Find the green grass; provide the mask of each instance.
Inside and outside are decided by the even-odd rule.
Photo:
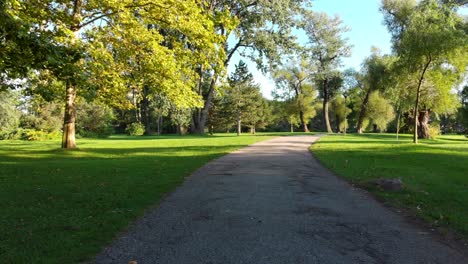
[[[325,165],[338,175],[347,179],[356,184],[366,187],[378,197],[398,207],[407,208],[411,212],[435,226],[448,227],[468,238],[468,140],[463,136],[441,136],[436,140],[422,140],[419,145],[411,144],[411,135],[403,135],[398,142],[393,134],[365,134],[363,135],[331,136],[324,137],[311,147],[313,154]],[[370,180],[378,178],[401,178],[405,186],[402,191],[392,192],[380,190],[367,184]]]
[[[56,141],[40,142],[10,141],[0,141],[0,263],[76,263],[88,260],[130,223],[143,214],[144,210],[158,202],[163,195],[171,191],[195,170],[207,162],[248,144],[268,139],[275,135],[284,135],[288,134],[269,133],[256,136],[243,136],[239,137],[231,135],[138,137],[116,136],[109,139],[78,139],[78,150],[66,151],[59,149],[60,143]]]

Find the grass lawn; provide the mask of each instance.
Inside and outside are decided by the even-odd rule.
[[[382,178],[401,178],[405,186],[402,191],[392,192],[386,192],[375,188],[369,187],[370,191],[394,205],[408,209],[412,212],[435,226],[448,227],[454,230],[468,238],[468,140],[463,136],[441,136],[436,140],[423,140],[417,145],[411,144],[411,135],[403,135],[398,142],[393,134],[365,134],[363,135],[332,135],[324,137],[311,147],[313,154],[325,165],[338,175],[362,186],[368,186],[366,182],[373,179]]]
[[[107,139],[78,139],[78,150],[66,151],[59,149],[60,141],[39,142],[13,141],[0,141],[0,263],[76,263],[90,259],[120,231],[124,230],[132,221],[143,214],[144,210],[158,202],[163,195],[171,191],[182,182],[184,178],[208,161],[246,145],[270,138],[278,132],[256,136],[247,135],[239,137],[233,135],[137,137],[117,136]]]

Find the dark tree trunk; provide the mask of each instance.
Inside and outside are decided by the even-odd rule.
[[[429,117],[430,111],[428,110],[421,110],[420,112],[419,110],[418,121],[418,138],[423,139],[427,139],[430,137],[429,130]]]
[[[361,106],[361,109],[359,115],[357,126],[357,132],[358,134],[362,134],[363,132],[363,124],[365,115],[367,110],[367,106],[368,104],[371,91],[370,89],[367,89],[365,97]]]
[[[419,79],[417,90],[417,94],[413,113],[414,119],[414,125],[413,142],[417,144],[418,142],[418,127],[419,119],[418,121],[419,109],[418,111],[420,97],[421,91],[421,86],[424,79],[425,73],[427,70],[432,60],[430,56],[428,60],[424,66],[423,70]]]
[[[148,96],[149,92],[149,88],[146,86],[144,86],[143,93],[143,98],[141,102],[141,106],[142,122],[145,128],[145,135],[149,135],[151,134],[150,119],[150,113]]]
[[[66,97],[65,110],[63,130],[62,144],[62,148],[71,149],[76,148],[75,130],[76,110],[75,102],[76,100],[76,87],[71,84],[67,81],[66,88]]]
[[[217,75],[216,73],[210,84],[210,87],[205,100],[204,106],[203,108],[198,110],[199,112],[196,111],[196,116],[194,116],[195,119],[193,123],[195,127],[191,130],[199,134],[204,134],[205,130],[205,127],[207,119],[211,105],[211,102],[214,94],[215,86],[217,79]]]
[[[378,133],[379,131],[379,130],[376,124],[373,124],[373,131],[374,133]]]

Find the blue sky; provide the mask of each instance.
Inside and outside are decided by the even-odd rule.
[[[383,17],[379,10],[380,0],[314,0],[312,9],[315,11],[325,12],[330,15],[338,15],[351,30],[345,36],[350,40],[347,42],[353,45],[352,56],[343,60],[344,68],[355,67],[357,70],[365,57],[369,56],[371,47],[376,46],[380,48],[383,53],[389,53],[391,49],[390,36],[382,23]],[[271,98],[271,92],[274,87],[274,83],[269,76],[265,76],[256,70],[255,65],[247,60],[237,55],[233,57],[229,66],[229,73],[233,70],[240,59],[242,59],[248,63],[249,69],[253,74],[257,83],[261,85],[263,95],[268,98]]]

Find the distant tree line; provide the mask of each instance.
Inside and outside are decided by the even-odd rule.
[[[350,55],[352,48],[343,34],[349,30],[339,18],[313,11],[313,6],[305,0],[252,1],[197,0],[193,1],[171,0],[106,0],[84,1],[31,0],[27,1],[6,0],[0,3],[0,138],[38,140],[62,137],[62,148],[76,148],[76,135],[83,137],[105,137],[115,133],[125,133],[133,135],[172,133],[192,133],[278,131],[318,131],[337,132],[394,131],[414,134],[414,141],[441,133],[468,133],[468,92],[466,75],[468,64],[468,22],[456,12],[463,1],[413,0],[383,0],[381,5],[384,21],[392,37],[392,54],[383,54],[375,47],[359,69],[342,69],[342,59]],[[231,75],[225,71],[237,52],[249,60],[262,72],[271,74],[276,84],[272,100],[264,99],[245,62],[240,61]],[[306,43],[298,42],[297,31],[306,36]]]

